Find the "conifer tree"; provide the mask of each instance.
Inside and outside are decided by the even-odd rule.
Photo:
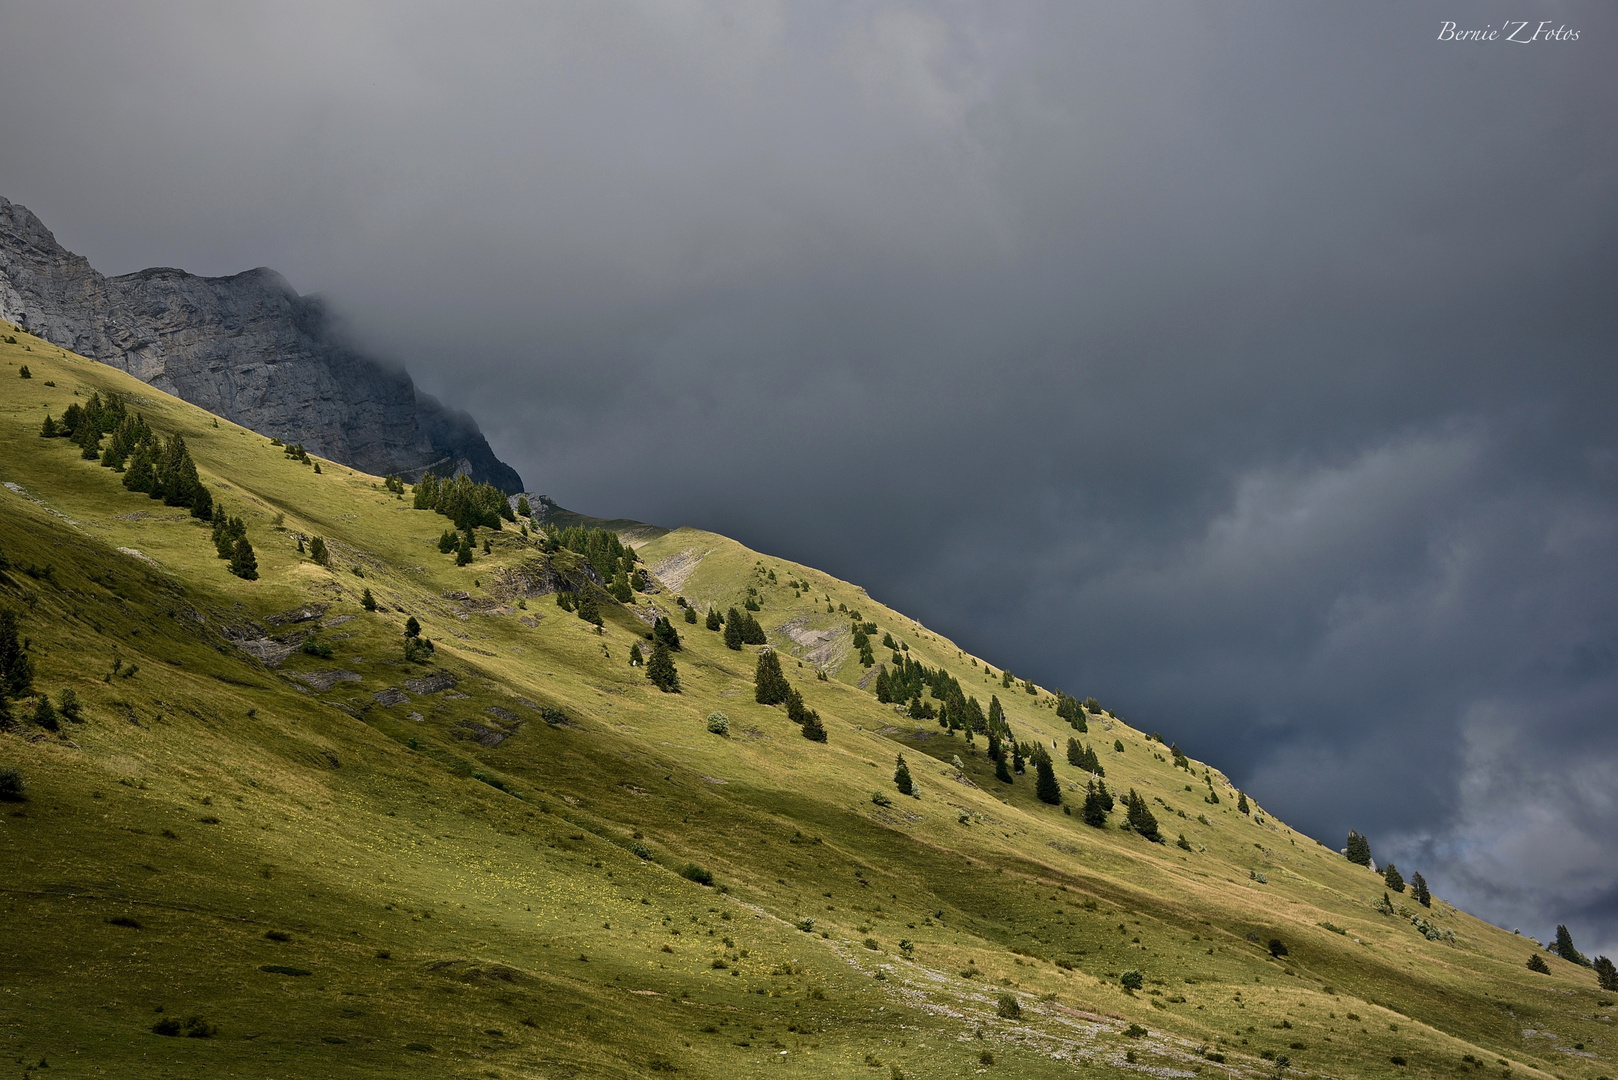
[[[456,566],[466,566],[473,562],[474,558],[470,531],[462,535],[456,551]]]
[[[450,554],[455,552],[459,545],[459,535],[455,530],[445,529],[441,534],[438,543],[438,548],[441,554]]]
[[[519,496],[516,509],[517,516],[526,519],[532,518],[532,511],[529,503],[525,496]]]
[[[321,566],[330,566],[330,555],[326,544],[323,538],[316,536],[309,539],[308,555],[310,559]]]
[[[33,722],[46,730],[54,732],[59,730],[59,723],[55,709],[47,695],[41,694],[36,701],[33,717]]]
[[[629,659],[630,666],[635,667],[642,666],[643,662],[643,655],[638,643],[632,643],[630,650]]]
[[[1115,800],[1103,781],[1098,779],[1095,783],[1105,811],[1110,814],[1113,810],[1115,806]]]
[[[723,621],[715,606],[710,606],[706,614],[704,622],[706,629],[710,631],[719,631],[722,627]]]
[[[1371,852],[1368,840],[1356,831],[1352,830],[1347,837],[1346,852],[1346,857],[1349,861],[1365,866],[1369,866],[1371,862]]]
[[[988,727],[991,731],[1004,728],[1005,724],[1005,717],[1003,708],[997,696],[992,694],[988,711],[987,722]]]
[[[1575,948],[1570,932],[1565,925],[1558,925],[1555,940],[1554,951],[1567,961],[1583,966],[1590,966],[1590,961]]]
[[[655,640],[663,642],[672,651],[681,651],[680,639],[677,631],[668,618],[660,616],[654,622],[652,633]]]
[[[1389,861],[1384,873],[1384,880],[1387,887],[1393,891],[1403,893],[1405,889],[1405,882],[1402,875],[1393,863]]]
[[[1526,965],[1529,970],[1544,974],[1550,974],[1550,969],[1541,956],[1537,952],[1530,955]]]
[[[1043,802],[1053,805],[1060,805],[1062,801],[1061,787],[1055,775],[1052,761],[1041,745],[1033,758],[1037,774],[1036,785],[1036,795]]]
[[[1146,800],[1132,789],[1126,799],[1127,819],[1132,829],[1140,835],[1153,842],[1160,842],[1158,823],[1147,805]]]
[[[807,740],[823,743],[827,742],[827,733],[817,713],[813,710],[809,710],[801,728],[802,733]]]
[[[687,605],[684,610],[684,621],[688,624],[694,625],[698,621],[695,608]]]
[[[1092,780],[1088,782],[1082,810],[1082,816],[1085,823],[1094,827],[1100,828],[1105,826],[1108,812],[1101,794],[1097,789],[1096,781]]]
[[[755,697],[758,704],[773,705],[784,703],[787,699],[789,687],[780,665],[779,657],[774,650],[767,650],[758,656],[755,675]]]
[[[599,627],[603,625],[603,619],[594,593],[588,586],[578,594],[576,602],[576,611],[578,618]]]
[[[1070,765],[1076,767],[1084,767],[1086,763],[1085,756],[1077,739],[1070,736],[1067,741],[1067,760]]]
[[[58,434],[58,428],[56,422],[48,412],[43,422],[41,430],[41,438],[55,438]]]
[[[1420,871],[1412,874],[1411,885],[1412,897],[1423,906],[1431,908],[1432,898],[1426,882]]]
[[[1012,765],[1012,770],[1017,775],[1022,775],[1025,771],[1025,760],[1022,745],[1013,742]]]
[[[362,592],[361,603],[362,608],[369,612],[373,612],[377,610],[378,605],[369,588],[365,587]]]
[[[744,644],[755,645],[764,645],[768,643],[767,635],[761,626],[751,613],[744,612],[741,619],[742,625],[742,638]]]
[[[896,768],[894,776],[894,782],[898,791],[902,794],[908,796],[914,794],[914,787],[911,775],[902,753],[897,756]]]
[[[0,697],[20,698],[32,690],[34,672],[32,660],[22,648],[15,613],[8,609],[0,609]]]
[[[1604,956],[1598,956],[1594,962],[1593,966],[1598,979],[1598,986],[1605,991],[1618,991],[1618,968],[1613,961]]]
[[[254,551],[246,536],[241,536],[235,541],[228,567],[230,573],[245,580],[256,580],[259,575]]]
[[[724,643],[728,649],[739,651],[743,645],[742,622],[740,614],[735,607],[730,607],[724,622]]]
[[[417,619],[413,616],[408,616],[404,629],[404,636],[408,638],[414,638],[419,636],[421,632],[421,627]]]
[[[1006,755],[1002,754],[996,759],[996,767],[995,774],[997,779],[1004,783],[1009,784],[1014,783],[1014,779],[1007,765]]]
[[[680,693],[680,687],[678,673],[668,647],[662,640],[655,640],[651,657],[646,666],[646,677],[664,693]]]

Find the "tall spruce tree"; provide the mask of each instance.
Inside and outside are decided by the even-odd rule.
[[[1593,963],[1599,986],[1604,991],[1618,991],[1618,968],[1613,961],[1604,956],[1598,956]]]
[[[902,753],[897,756],[894,782],[897,789],[901,794],[909,796],[915,794],[912,777]]]
[[[1384,880],[1387,888],[1395,892],[1403,893],[1405,889],[1405,882],[1402,875],[1393,863],[1389,861],[1384,872]]]
[[[671,651],[681,651],[681,645],[679,635],[676,629],[667,617],[660,616],[655,620],[652,631],[654,640],[661,641],[668,646]]]
[[[809,710],[801,728],[802,735],[811,741],[823,743],[828,741],[827,733],[817,712],[813,710]]]
[[[651,656],[646,665],[646,677],[664,693],[680,693],[680,686],[678,672],[666,642],[655,639]]]
[[[1348,836],[1345,850],[1346,858],[1351,862],[1368,867],[1371,862],[1371,851],[1368,839],[1352,829]]]
[[[235,541],[228,567],[230,573],[245,580],[256,580],[258,576],[258,567],[254,551],[246,536],[241,536]]]
[[[1002,753],[996,760],[996,765],[995,774],[997,779],[1004,783],[1009,784],[1014,783],[1014,779],[1008,767],[1006,755]]]
[[[1243,791],[1238,791],[1238,799],[1236,809],[1241,813],[1245,815],[1250,813],[1250,805]]]
[[[1036,794],[1039,799],[1047,804],[1058,805],[1062,803],[1061,786],[1056,777],[1051,759],[1041,744],[1033,758],[1036,771]]]
[[[1134,831],[1152,842],[1160,842],[1160,835],[1157,821],[1147,805],[1145,798],[1131,789],[1126,801],[1127,811],[1127,820]]]
[[[1554,951],[1564,959],[1582,966],[1590,966],[1590,961],[1575,948],[1570,932],[1565,925],[1558,925],[1554,947]]]
[[[1085,823],[1094,827],[1100,828],[1105,826],[1108,812],[1101,794],[1097,789],[1096,781],[1090,780],[1087,785],[1086,794],[1082,809],[1082,817]]]
[[[1086,761],[1080,743],[1076,738],[1069,737],[1067,741],[1067,760],[1070,765],[1076,767],[1085,767]]]
[[[30,692],[33,686],[34,670],[32,660],[23,649],[15,613],[9,609],[0,609],[0,697],[20,698]]]
[[[782,671],[778,654],[773,650],[767,650],[758,656],[755,674],[755,698],[758,703],[768,705],[777,705],[785,702],[790,688]]]
[[[1427,884],[1423,876],[1419,871],[1412,875],[1411,884],[1412,897],[1421,905],[1430,908],[1432,903],[1431,895]]]
[[[719,631],[723,625],[723,621],[718,612],[717,607],[710,606],[706,614],[704,622],[706,628],[710,631]]]
[[[735,607],[731,607],[727,613],[724,624],[724,642],[727,648],[738,651],[742,648],[744,642],[743,637],[743,629],[741,616]]]

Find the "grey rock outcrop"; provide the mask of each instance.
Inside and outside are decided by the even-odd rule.
[[[519,474],[496,457],[471,417],[418,390],[406,371],[365,355],[347,341],[319,298],[298,295],[281,275],[265,267],[222,278],[203,278],[172,268],[153,268],[109,279],[94,270],[85,258],[65,250],[38,218],[24,207],[0,197],[0,316],[55,344],[119,368],[160,389],[263,434],[302,444],[312,453],[376,474],[398,473],[412,480],[430,468],[441,475],[464,473],[512,492],[523,490]]]

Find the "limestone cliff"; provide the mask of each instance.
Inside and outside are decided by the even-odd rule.
[[[64,249],[38,218],[24,207],[0,197],[0,315],[55,344],[122,369],[163,390],[266,435],[301,443],[312,453],[377,474],[399,473],[412,480],[429,468],[441,474],[463,472],[512,492],[523,490],[518,473],[497,458],[471,417],[418,390],[406,372],[363,354],[345,340],[319,298],[298,295],[280,274],[262,267],[229,277],[203,278],[176,269],[154,268],[109,279],[92,269],[87,260]]]

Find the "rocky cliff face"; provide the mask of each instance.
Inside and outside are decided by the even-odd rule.
[[[365,356],[344,340],[318,298],[299,296],[277,272],[261,268],[224,278],[202,278],[176,269],[156,268],[107,279],[82,257],[65,250],[32,212],[0,197],[0,315],[55,344],[122,369],[163,390],[266,435],[304,444],[309,452],[377,474],[399,473],[412,480],[430,468],[441,475],[462,472],[511,492],[523,490],[519,474],[496,457],[472,418],[417,390],[407,372]]]

